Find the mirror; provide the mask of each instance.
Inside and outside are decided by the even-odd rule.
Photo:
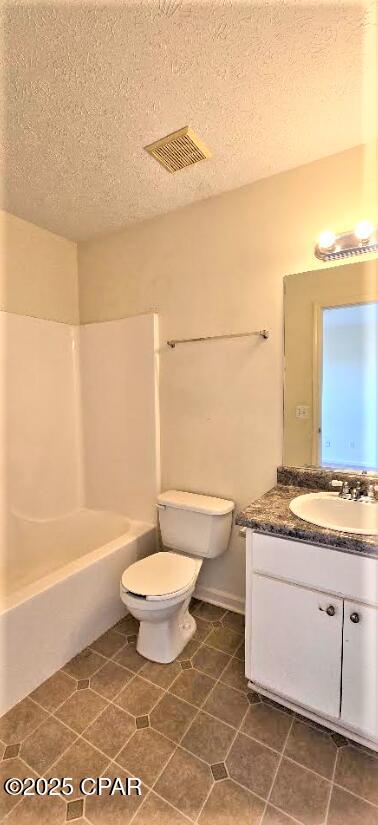
[[[324,268],[315,271],[287,276],[284,280],[285,360],[284,415],[284,464],[291,466],[318,466],[371,471],[378,471],[378,259]]]

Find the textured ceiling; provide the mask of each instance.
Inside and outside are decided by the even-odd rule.
[[[3,35],[3,82],[1,105],[3,116],[1,143],[2,206],[9,211],[70,238],[82,239],[161,213],[356,145],[366,139],[361,108],[365,44],[374,25],[374,2],[286,2],[187,2],[183,0],[152,0],[148,3],[47,2],[7,3],[1,0]],[[212,158],[172,176],[143,151],[143,146],[189,123],[212,151]]]

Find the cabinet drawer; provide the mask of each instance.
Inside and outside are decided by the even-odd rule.
[[[333,593],[373,605],[378,605],[378,560],[338,550],[304,543],[283,538],[255,533],[250,528],[247,532],[248,553],[252,553],[252,566],[254,571],[270,576],[296,583],[326,592]]]

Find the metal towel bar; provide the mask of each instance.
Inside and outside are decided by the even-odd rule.
[[[172,339],[167,341],[167,345],[172,349],[176,347],[176,345],[188,343],[192,343],[209,341],[231,339],[253,336],[259,336],[266,340],[269,338],[269,330],[265,329],[253,331],[233,334],[228,334],[185,339]]]

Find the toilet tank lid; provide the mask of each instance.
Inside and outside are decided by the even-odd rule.
[[[180,509],[183,509],[210,515],[224,515],[233,511],[235,505],[233,501],[216,497],[176,490],[169,490],[158,495],[157,499],[158,505]]]

